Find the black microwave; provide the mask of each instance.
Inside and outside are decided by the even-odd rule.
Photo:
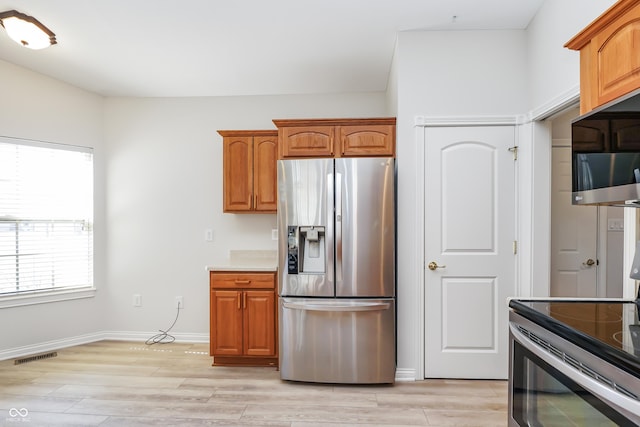
[[[578,205],[607,205],[640,207],[640,94],[634,93],[620,100],[577,118],[572,123],[572,203]]]

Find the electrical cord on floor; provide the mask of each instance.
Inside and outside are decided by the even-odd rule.
[[[148,339],[145,343],[147,345],[151,345],[159,343],[160,344],[164,344],[171,343],[175,341],[175,337],[169,334],[169,333],[178,320],[180,308],[180,304],[178,304],[176,316],[173,322],[169,328],[165,331],[159,329],[160,333],[155,335]]]

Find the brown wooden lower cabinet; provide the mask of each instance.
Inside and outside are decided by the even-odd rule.
[[[276,281],[276,273],[210,272],[210,351],[214,366],[242,365],[247,366],[277,366],[277,318],[275,285]]]

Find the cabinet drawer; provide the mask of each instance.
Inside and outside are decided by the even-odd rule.
[[[275,289],[275,273],[213,273],[212,271],[210,278],[211,287],[217,289],[244,289],[248,288],[271,289]]]

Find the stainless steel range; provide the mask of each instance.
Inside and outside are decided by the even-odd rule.
[[[624,300],[554,300],[510,300],[510,337],[509,426],[551,426],[568,425],[591,426],[640,426],[640,339],[639,302]]]

